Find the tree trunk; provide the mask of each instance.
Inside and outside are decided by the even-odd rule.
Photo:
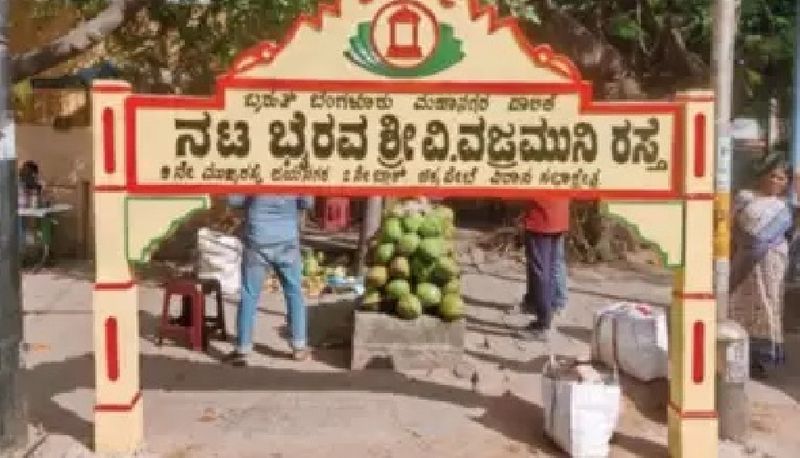
[[[383,201],[382,197],[369,197],[367,202],[360,228],[359,240],[357,258],[357,271],[359,275],[365,275],[366,271],[366,260],[369,249],[369,241],[379,229],[380,225]]]
[[[522,24],[523,29],[530,40],[535,43],[548,43],[571,59],[579,68],[584,78],[594,82],[602,98],[643,98],[644,94],[640,83],[620,52],[600,34],[594,32],[551,0],[540,0],[535,2],[541,17],[541,26],[527,22]]]

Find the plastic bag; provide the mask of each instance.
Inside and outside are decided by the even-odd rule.
[[[592,350],[594,359],[612,367],[616,367],[639,380],[646,382],[668,377],[668,342],[667,319],[664,311],[646,304],[621,302],[611,305],[596,312],[594,319]]]
[[[241,285],[241,276],[242,244],[238,238],[205,228],[201,228],[198,232],[198,255],[197,276],[202,279],[216,279],[220,284],[224,296],[235,300],[239,297]]]
[[[571,456],[584,458],[607,457],[610,452],[609,444],[619,419],[621,399],[621,392],[616,372],[606,371],[599,380],[587,381],[564,373],[563,368],[552,360],[546,365],[542,382],[542,393],[545,422],[545,433],[563,450]]]

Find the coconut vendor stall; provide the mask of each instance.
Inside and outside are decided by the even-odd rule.
[[[460,291],[460,271],[454,252],[455,220],[453,211],[446,206],[429,204],[424,198],[398,201],[385,210],[380,229],[370,244],[369,258],[371,262],[365,281],[366,289],[355,315],[351,369],[370,367],[376,361],[388,362],[392,367],[413,369],[443,367],[453,367],[460,361],[464,343],[464,305]]]

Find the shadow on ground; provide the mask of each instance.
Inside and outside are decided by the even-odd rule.
[[[785,334],[785,344],[787,355],[786,364],[780,367],[767,369],[767,376],[758,381],[779,390],[791,398],[796,402],[800,402],[800,333],[794,332]]]
[[[356,391],[374,393],[387,393],[450,403],[469,408],[483,408],[484,412],[475,421],[512,439],[550,453],[558,453],[546,439],[533,433],[542,430],[543,416],[541,408],[511,394],[495,397],[485,396],[472,391],[409,378],[395,372],[383,370],[372,370],[353,372],[308,372],[296,370],[258,367],[236,368],[215,362],[190,361],[159,355],[143,355],[142,360],[142,389],[147,390],[160,390],[171,392],[255,391],[292,392]],[[23,373],[30,394],[29,413],[32,420],[39,423],[50,433],[69,435],[86,444],[90,443],[92,424],[54,400],[58,395],[78,389],[93,389],[94,362],[90,353],[59,362],[43,363]]]
[[[562,325],[557,327],[559,333],[563,334],[570,338],[587,344],[591,344],[593,336],[593,333],[591,329],[584,327],[572,325]]]
[[[343,391],[392,394],[449,403],[467,408],[479,408],[484,411],[474,421],[532,449],[555,455],[560,453],[543,434],[543,413],[541,407],[507,392],[499,396],[490,396],[470,390],[407,377],[389,370],[343,371],[310,371],[267,367],[235,368],[219,362],[225,356],[212,344],[208,357],[212,360],[185,359],[156,354],[142,355],[142,389],[175,392],[261,391],[268,392],[314,392]],[[32,422],[39,423],[50,433],[69,435],[87,445],[91,443],[92,423],[59,403],[58,396],[79,389],[94,389],[94,362],[91,353],[57,362],[42,363],[24,372],[23,379],[29,394],[29,414]],[[349,342],[352,326],[352,304],[349,300],[309,306],[309,325],[315,359],[337,369],[349,368]],[[623,378],[623,390],[643,416],[664,422],[666,413],[666,390],[658,389],[655,397],[651,386]],[[500,368],[523,373],[540,373],[547,359],[543,356],[527,361],[514,361],[486,352],[467,350],[468,356],[495,364]],[[639,438],[618,434],[613,438],[616,445],[640,456],[666,456],[664,446]],[[507,337],[513,331],[507,324],[470,316],[467,324],[473,332]],[[152,341],[156,334],[159,317],[140,311],[140,326],[142,337]],[[564,333],[578,340],[587,341],[592,333],[587,329],[568,326]],[[271,358],[290,358],[289,354],[260,344],[255,350]],[[471,306],[509,310],[511,305],[486,302],[465,298]],[[261,311],[268,315],[259,319],[283,320],[281,312]]]

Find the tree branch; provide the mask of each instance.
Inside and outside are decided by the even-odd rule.
[[[68,33],[37,49],[11,57],[10,71],[13,83],[15,83],[35,75],[71,59],[83,53],[123,25],[139,11],[153,0],[108,0],[108,6],[96,16],[90,20],[79,24]]]
[[[535,41],[550,43],[573,60],[586,78],[594,81],[601,89],[601,98],[643,98],[645,95],[635,74],[623,57],[621,53],[600,34],[591,30],[552,0],[531,0],[541,15],[542,23],[539,27],[529,23],[523,23],[523,29]]]

